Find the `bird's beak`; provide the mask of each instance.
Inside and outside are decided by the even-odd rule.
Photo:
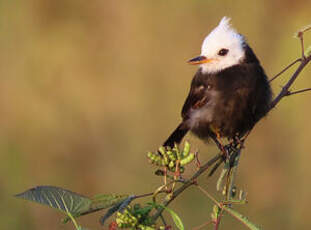
[[[214,59],[209,59],[204,56],[200,56],[196,57],[188,61],[189,64],[195,65],[207,63],[212,61]]]

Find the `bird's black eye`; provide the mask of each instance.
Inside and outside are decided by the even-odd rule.
[[[228,49],[222,48],[224,49],[220,49],[218,53],[218,55],[223,56],[224,56],[230,51]]]

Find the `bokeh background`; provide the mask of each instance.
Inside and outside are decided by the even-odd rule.
[[[64,225],[60,223],[61,215],[45,207],[15,199],[12,195],[38,185],[57,185],[90,196],[99,193],[130,193],[141,194],[155,190],[162,180],[152,175],[154,170],[146,161],[146,152],[157,148],[180,121],[180,109],[188,92],[189,85],[196,68],[185,63],[199,53],[202,40],[224,15],[232,17],[232,24],[246,37],[261,61],[267,73],[271,77],[300,55],[299,41],[293,38],[293,33],[311,21],[310,13],[311,5],[310,0],[252,0],[191,0],[119,0],[30,0],[26,1],[4,0],[0,4],[0,152],[0,229],[74,229],[71,224]],[[237,185],[248,193],[249,205],[236,208],[265,229],[310,229],[311,179],[311,154],[310,139],[311,93],[285,98],[278,107],[265,119],[258,124],[249,139],[240,163]],[[201,224],[210,218],[211,202],[192,187],[170,206],[183,218],[187,230]],[[217,151],[212,145],[206,146],[189,134],[186,139],[191,141],[194,149],[199,149],[202,162],[206,160]],[[97,221],[102,212],[78,219],[81,224],[92,229],[104,229]],[[301,74],[294,88],[311,87],[311,65]],[[242,225],[231,217],[224,217],[220,229],[245,229]],[[274,91],[278,92],[292,71],[288,71],[280,80],[273,82]],[[215,179],[207,181],[204,175],[201,180],[214,195]],[[311,45],[311,33],[305,35],[306,44]]]

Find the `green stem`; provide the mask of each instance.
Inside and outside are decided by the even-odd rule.
[[[68,217],[70,218],[74,225],[77,230],[80,230],[80,227],[77,223],[75,219],[71,214],[70,212],[67,212]]]

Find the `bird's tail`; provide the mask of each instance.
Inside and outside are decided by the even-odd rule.
[[[164,143],[163,146],[168,147],[174,148],[175,143],[178,144],[182,141],[183,137],[185,136],[189,129],[182,123],[180,123],[176,129],[174,131],[168,138]]]

